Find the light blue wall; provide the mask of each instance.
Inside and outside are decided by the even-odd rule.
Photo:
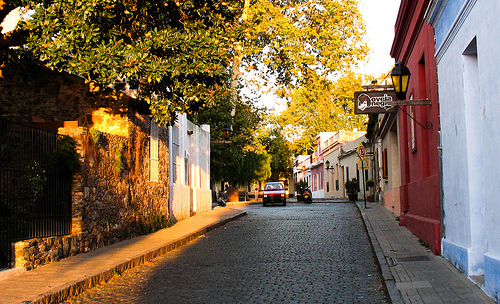
[[[485,273],[485,285],[484,287],[486,292],[494,298],[497,302],[500,301],[500,260],[492,257],[486,254],[485,264],[486,268]]]
[[[500,8],[500,0],[436,0],[437,5],[427,18],[435,29],[436,41],[436,52],[443,154],[443,207],[445,216],[443,221],[445,234],[442,243],[443,256],[468,275],[479,275],[484,274],[485,282],[484,290],[496,300],[500,300],[500,209],[499,181],[500,163],[499,151],[500,143],[500,79],[497,74],[500,69],[500,58],[497,53],[500,48],[500,23],[497,19]],[[477,48],[473,52],[470,47],[475,40]]]
[[[447,1],[440,1],[438,9],[443,11],[442,12],[439,18],[439,22],[435,26],[436,49],[440,48],[446,36],[452,27],[466,0],[449,0]]]

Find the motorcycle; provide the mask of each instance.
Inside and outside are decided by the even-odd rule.
[[[312,194],[308,187],[304,192],[303,195],[304,202],[307,204],[311,204],[312,202]]]
[[[219,194],[218,201],[218,205],[224,207],[226,206],[227,198],[227,191],[220,191]]]

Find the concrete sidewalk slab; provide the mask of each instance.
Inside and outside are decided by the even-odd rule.
[[[63,301],[109,279],[115,275],[151,259],[181,246],[203,235],[207,232],[238,218],[246,215],[245,211],[218,207],[210,211],[196,215],[180,222],[169,228],[150,234],[127,240],[86,253],[67,258],[58,262],[45,265],[30,271],[23,272],[0,280],[0,303],[51,303]]]
[[[362,202],[356,202],[362,215],[384,278],[392,303],[497,303],[478,286],[459,271],[448,261],[444,257],[435,255],[420,243],[417,237],[410,232],[406,227],[400,226],[394,213],[377,203],[369,203],[365,209]]]

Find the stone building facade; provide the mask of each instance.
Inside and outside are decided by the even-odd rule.
[[[37,65],[19,64],[5,64],[0,81],[0,116],[8,120],[35,125],[40,128],[55,130],[76,140],[82,169],[74,175],[72,190],[72,235],[48,237],[23,241],[16,244],[16,267],[32,268],[45,263],[114,243],[141,234],[151,232],[169,225],[170,221],[169,206],[169,128],[158,127],[144,108],[132,98],[121,93],[99,88],[78,77],[64,73],[58,73]]]

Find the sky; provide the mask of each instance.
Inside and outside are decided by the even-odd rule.
[[[390,57],[390,51],[394,35],[394,27],[401,0],[360,0],[358,7],[362,15],[366,25],[366,40],[372,52],[369,57],[370,58],[368,63],[360,67],[359,73],[368,74],[377,76],[388,71],[394,66],[394,59]]]
[[[16,8],[16,9],[12,11],[7,15],[3,21],[1,19],[0,21],[3,28],[1,33],[4,34],[14,29],[19,19],[19,14],[20,8]]]

